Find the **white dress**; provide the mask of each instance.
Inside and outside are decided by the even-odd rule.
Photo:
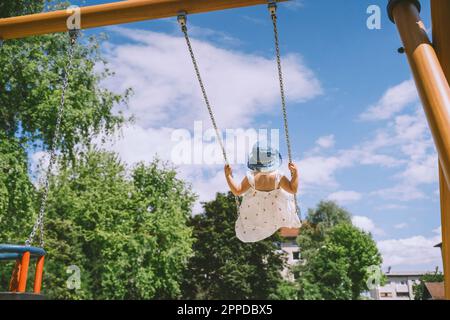
[[[243,199],[240,208],[240,213],[235,225],[236,236],[243,242],[250,243],[261,241],[269,237],[283,227],[292,228],[298,228],[302,225],[297,214],[293,195],[280,188],[279,184],[282,176],[277,172],[275,172],[276,176],[275,188],[271,191],[260,191],[255,189],[255,181],[253,173],[249,172],[247,176],[251,188],[243,195]]]

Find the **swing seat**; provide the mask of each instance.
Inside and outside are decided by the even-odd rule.
[[[4,244],[0,244],[0,261],[8,261],[15,260],[16,263],[11,278],[9,288],[9,292],[0,293],[0,300],[40,300],[44,298],[40,294],[42,283],[42,277],[45,257],[46,253],[44,249],[37,247],[18,245]],[[36,259],[36,267],[34,281],[34,288],[33,293],[26,293],[27,281],[29,264],[31,258]]]

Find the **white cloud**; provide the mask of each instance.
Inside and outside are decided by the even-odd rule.
[[[338,191],[333,193],[328,196],[328,200],[336,201],[338,203],[343,205],[346,204],[358,201],[362,198],[362,194],[355,191]]]
[[[441,254],[440,250],[433,247],[442,241],[440,233],[430,237],[427,237],[420,235],[407,238],[384,240],[377,243],[379,249],[383,257],[383,264],[385,267],[390,266],[400,266],[404,268],[411,266],[421,266],[431,268],[442,265]]]
[[[338,157],[333,157],[311,156],[297,161],[300,173],[301,185],[302,185],[301,189],[315,187],[315,186],[324,187],[334,187],[338,185],[334,175],[337,170],[350,165],[350,163],[346,163],[342,158]]]
[[[129,87],[134,88],[135,96],[131,98],[129,112],[136,116],[137,124],[145,128],[158,127],[162,124],[171,127],[191,127],[194,120],[209,120],[188,51],[183,37],[153,32],[120,28],[110,29],[128,40],[127,44],[110,44],[106,57],[117,76],[107,81],[104,85],[115,90],[121,91]],[[250,125],[256,116],[278,110],[279,92],[274,60],[261,56],[224,49],[203,40],[191,39],[208,93],[216,115],[219,127],[224,128]],[[322,91],[320,84],[311,70],[307,68],[298,54],[289,54],[282,58],[285,69],[287,98],[292,102],[303,102],[320,95]]]
[[[437,228],[432,230],[432,232],[440,236],[438,237],[441,237],[442,233],[442,226],[440,226],[438,227]]]
[[[395,227],[393,228],[398,229],[404,229],[409,226],[408,225],[407,223],[400,223],[393,226]]]
[[[407,206],[405,205],[401,205],[392,203],[390,204],[384,204],[380,206],[379,205],[376,209],[380,211],[387,210],[402,210],[407,209]]]
[[[334,139],[322,137],[318,139],[314,148],[310,151],[305,153],[305,157],[298,163],[303,176],[303,188],[323,187],[338,187],[339,183],[336,178],[336,174],[341,170],[350,168],[360,165],[366,165],[398,169],[390,178],[395,182],[391,185],[384,187],[369,193],[373,196],[381,197],[385,200],[407,201],[426,198],[427,196],[421,189],[422,185],[437,183],[438,179],[437,170],[437,156],[422,107],[417,105],[414,113],[396,115],[389,113],[390,119],[380,128],[376,132],[373,138],[366,140],[347,149],[338,150],[329,156],[323,155],[325,148],[321,148],[320,145],[326,147],[334,144]],[[384,105],[388,105],[387,99],[403,88],[408,87],[408,81],[389,90],[384,99]],[[392,102],[405,104],[416,103],[417,97],[413,98],[406,94],[409,98],[398,99]]]
[[[375,104],[369,107],[367,111],[360,115],[360,119],[365,121],[378,120],[384,120],[388,119],[393,115],[397,113],[402,111],[405,107],[414,102],[418,100],[418,96],[416,88],[413,80],[403,81],[402,83],[387,90],[381,99]]]
[[[353,225],[357,227],[366,232],[370,233],[374,235],[378,235],[380,236],[385,234],[383,230],[377,227],[373,221],[369,218],[364,216],[354,216],[353,215],[352,220]]]
[[[409,163],[404,171],[399,175],[405,182],[416,185],[421,184],[429,184],[438,182],[438,158],[437,154],[426,155],[426,157],[417,161],[413,161]]]
[[[297,10],[304,7],[304,0],[292,0],[290,1],[284,2],[280,3],[280,4],[288,9],[296,11]]]
[[[390,148],[389,152],[393,153],[397,152],[397,157],[402,159],[403,165],[402,170],[392,177],[396,180],[396,185],[389,187],[374,191],[373,194],[383,197],[385,199],[394,199],[402,201],[407,201],[426,198],[428,196],[420,189],[420,185],[438,183],[438,157],[426,121],[423,110],[417,107],[415,113],[410,115],[400,115],[395,117],[384,130],[382,134],[385,136],[386,143],[384,148]]]
[[[116,76],[106,81],[103,85],[115,91],[121,91],[132,86],[135,93],[129,103],[127,114],[135,116],[135,123],[124,128],[121,133],[121,138],[104,144],[105,148],[118,152],[122,159],[130,164],[142,161],[151,161],[156,153],[163,160],[171,160],[171,153],[174,143],[170,138],[174,129],[186,129],[192,132],[194,121],[203,120],[204,130],[210,127],[210,121],[183,37],[160,33],[115,27],[109,29],[127,40],[122,44],[108,43],[106,47],[106,58],[109,62],[109,68],[115,71]],[[278,111],[279,103],[279,89],[275,61],[259,55],[230,50],[210,42],[206,38],[218,34],[213,30],[194,27],[192,42],[204,80],[220,129],[246,127],[252,124],[256,117]],[[290,102],[304,102],[322,94],[322,89],[320,83],[311,70],[304,64],[299,54],[288,54],[283,59],[287,96]],[[179,165],[180,177],[192,183],[193,189],[200,197],[200,201],[207,201],[213,199],[216,192],[227,192],[227,185],[223,175],[222,165]],[[238,44],[238,40],[219,33],[219,40],[225,45]],[[246,172],[236,172],[235,177],[243,177]],[[198,202],[193,212],[199,212],[200,206]]]
[[[338,150],[334,155],[328,156],[321,155],[322,148],[315,147],[310,151],[305,153],[305,157],[297,162],[300,168],[302,188],[307,189],[317,187],[335,187],[339,186],[335,176],[339,170],[347,169],[359,165],[375,165],[385,167],[396,167],[404,162],[391,155],[380,153],[379,149],[381,144],[377,139],[381,140],[381,138],[364,142],[351,148]]]
[[[144,128],[134,125],[129,125],[122,128],[118,134],[107,141],[104,145],[106,149],[116,152],[120,155],[122,160],[129,164],[134,164],[138,162],[147,162],[152,160],[155,155],[157,155],[163,160],[170,160],[171,151],[174,144],[171,140],[172,128],[161,128],[157,129],[151,128]]]
[[[422,191],[415,185],[410,185],[401,183],[391,187],[385,188],[377,190],[370,194],[381,197],[388,200],[393,200],[407,202],[413,200],[423,199],[426,198],[426,194]]]
[[[316,144],[320,147],[326,149],[333,147],[335,144],[335,139],[334,135],[326,135],[328,136],[319,137],[321,138],[317,139]]]

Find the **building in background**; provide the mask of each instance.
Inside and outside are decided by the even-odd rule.
[[[419,271],[398,271],[392,272],[390,266],[388,270],[385,274],[387,280],[385,286],[379,286],[374,289],[370,291],[370,298],[377,300],[414,300],[413,289],[413,285],[420,282],[420,277],[431,272]]]
[[[280,231],[280,236],[282,237],[282,241],[280,244],[281,249],[286,256],[287,264],[282,273],[283,276],[286,280],[293,281],[295,280],[294,274],[292,272],[292,267],[299,263],[300,263],[300,252],[299,247],[296,240],[299,234],[299,229],[295,228],[282,228]]]

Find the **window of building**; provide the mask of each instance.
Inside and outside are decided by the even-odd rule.
[[[300,258],[300,252],[293,252],[293,260],[299,260]]]
[[[385,298],[390,298],[392,297],[392,293],[388,292],[383,292],[385,293],[380,293],[380,297]]]
[[[397,297],[409,297],[409,293],[405,292],[397,292]]]

